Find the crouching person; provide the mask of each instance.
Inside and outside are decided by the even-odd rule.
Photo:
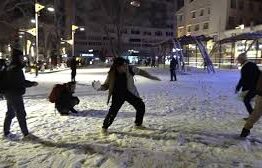
[[[102,134],[107,134],[107,129],[113,122],[119,110],[124,103],[126,101],[132,105],[136,110],[135,126],[139,128],[142,126],[144,114],[145,114],[145,105],[140,97],[135,85],[133,77],[135,75],[140,75],[153,80],[160,80],[159,78],[151,75],[145,71],[132,66],[128,65],[126,60],[118,56],[114,61],[108,73],[107,79],[104,83],[98,90],[103,91],[109,90],[107,105],[112,95],[112,103],[108,113],[104,120],[102,128]]]
[[[67,83],[62,84],[64,85],[56,84],[54,87],[50,95],[49,96],[49,100],[51,103],[55,103],[55,107],[60,114],[63,115],[69,115],[70,110],[73,113],[77,113],[77,112],[74,108],[75,105],[79,104],[80,100],[79,101],[78,97],[73,96],[74,91],[75,93],[75,89],[76,85],[75,82],[69,82]]]
[[[260,73],[259,79],[257,83],[256,95],[255,100],[255,106],[253,111],[247,120],[245,125],[244,128],[243,128],[240,136],[243,137],[247,137],[250,133],[250,129],[254,127],[252,126],[259,120],[262,115],[262,73]]]

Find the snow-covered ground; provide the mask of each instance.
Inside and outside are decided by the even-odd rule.
[[[160,77],[162,81],[153,81],[140,77],[135,77],[138,89],[146,105],[146,112],[144,120],[145,130],[137,130],[132,127],[135,116],[135,110],[127,104],[122,107],[115,121],[109,129],[110,134],[106,136],[100,136],[100,129],[104,118],[109,108],[106,104],[107,92],[97,92],[90,85],[92,80],[105,80],[107,69],[84,69],[78,70],[76,95],[80,97],[81,103],[76,108],[80,114],[68,116],[61,116],[54,113],[54,105],[48,102],[47,97],[53,84],[65,82],[70,79],[70,71],[64,71],[55,73],[41,74],[36,78],[30,75],[26,75],[28,80],[35,80],[39,82],[39,86],[28,89],[25,98],[28,126],[31,132],[41,139],[37,141],[9,141],[5,139],[0,139],[0,167],[36,167],[40,168],[51,167],[57,168],[68,167],[96,167],[111,168],[126,167],[141,168],[174,167],[178,168],[193,167],[262,167],[262,123],[258,122],[252,130],[251,137],[245,140],[237,138],[244,124],[242,118],[248,116],[243,103],[237,99],[234,93],[234,89],[239,77],[239,71],[222,70],[213,75],[201,72],[190,72],[186,75],[178,75],[178,82],[169,82],[169,70],[157,69],[145,69]],[[4,115],[6,110],[5,101],[0,101],[0,128],[2,131]],[[16,119],[12,126],[12,131],[21,136]]]

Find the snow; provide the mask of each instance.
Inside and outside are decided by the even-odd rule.
[[[109,131],[109,136],[101,136],[100,131],[103,120],[109,108],[106,104],[108,92],[96,92],[91,85],[92,80],[105,80],[108,69],[79,69],[76,78],[78,82],[75,96],[79,96],[81,103],[75,108],[80,112],[76,115],[62,116],[54,112],[54,104],[49,103],[47,99],[48,94],[55,83],[62,83],[70,80],[70,71],[66,70],[61,72],[41,74],[36,78],[32,75],[26,74],[27,79],[39,81],[39,86],[27,90],[27,94],[24,96],[29,130],[41,139],[37,141],[12,141],[0,138],[0,167],[52,167],[56,168],[65,167],[99,167],[103,168],[110,167],[131,167],[135,168],[146,167],[154,168],[163,167],[262,167],[262,123],[258,122],[251,132],[251,137],[240,140],[239,135],[245,122],[242,118],[248,115],[243,104],[234,93],[235,86],[239,78],[239,70],[221,70],[214,74],[209,74],[199,71],[194,71],[178,75],[178,82],[169,82],[169,70],[155,68],[146,70],[160,77],[162,81],[152,81],[139,76],[135,77],[135,81],[141,96],[146,104],[146,112],[143,124],[148,128],[141,130],[134,129],[133,124],[135,117],[135,110],[127,103],[123,105]],[[6,109],[5,101],[0,101],[0,129],[3,129],[3,122]],[[12,131],[22,138],[18,124],[15,118],[12,127]]]

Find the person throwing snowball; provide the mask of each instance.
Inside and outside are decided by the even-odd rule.
[[[109,90],[107,105],[109,102],[112,95],[112,103],[108,113],[105,118],[103,124],[101,132],[103,134],[107,134],[107,130],[114,120],[119,110],[124,103],[126,101],[132,105],[136,110],[135,128],[142,128],[143,119],[145,112],[145,105],[140,97],[134,82],[133,76],[138,75],[154,80],[161,80],[157,77],[152,75],[145,71],[140,69],[133,66],[128,65],[128,61],[123,58],[119,57],[114,60],[112,65],[109,71],[106,79],[104,83],[96,90],[100,91],[104,91]]]

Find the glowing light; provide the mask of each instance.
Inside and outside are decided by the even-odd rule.
[[[48,7],[47,10],[50,12],[54,12],[56,10],[52,7]]]
[[[140,5],[141,5],[139,1],[135,0],[134,0],[130,2],[131,5],[135,7],[140,7]]]

